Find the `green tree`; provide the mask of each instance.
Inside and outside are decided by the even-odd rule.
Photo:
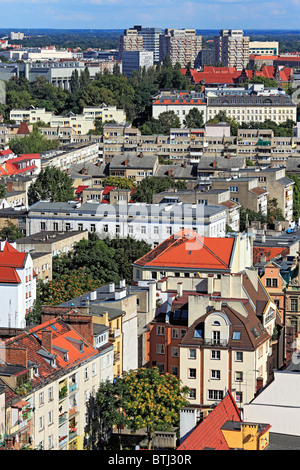
[[[203,117],[203,112],[201,112],[195,107],[190,110],[186,116],[185,121],[184,119],[184,124],[186,128],[202,128],[204,124]]]
[[[14,241],[22,237],[23,235],[21,229],[10,221],[7,221],[6,226],[7,227],[3,227],[0,231],[0,238],[9,241]]]
[[[5,185],[0,183],[0,198],[4,198],[6,194],[7,190],[6,192],[6,187]]]
[[[287,176],[290,178],[294,181],[293,190],[293,216],[294,220],[298,222],[300,215],[300,177],[295,174],[291,174]]]
[[[260,212],[258,213],[242,206],[240,210],[240,232],[245,231],[248,226],[250,226],[252,221],[259,221],[262,223],[266,223],[268,222],[268,218]]]
[[[157,177],[147,177],[142,180],[138,185],[135,191],[132,195],[133,202],[141,202],[152,203],[153,194],[159,193],[167,190],[173,187],[179,189],[186,189],[186,183],[182,181],[178,182],[179,183],[174,182],[172,178],[168,176],[163,178]]]
[[[126,425],[134,432],[140,429],[145,429],[147,436],[149,450],[152,445],[153,432],[161,426],[169,426],[169,429],[179,426],[179,412],[181,408],[188,405],[187,399],[188,387],[183,387],[179,379],[169,373],[161,374],[157,368],[151,368],[147,369],[141,368],[136,370],[132,370],[123,373],[121,380],[124,384],[122,400],[122,406],[124,414],[126,418]]]
[[[79,75],[79,74],[76,68],[72,73],[71,75],[70,84],[70,89],[71,93],[78,93],[80,88]]]
[[[166,135],[170,134],[170,129],[173,128],[180,128],[181,126],[180,120],[178,116],[176,115],[174,111],[166,111],[159,114],[158,119],[158,120],[160,124],[162,133]]]
[[[102,183],[103,186],[114,186],[120,189],[131,189],[136,187],[136,182],[134,178],[129,178],[114,176],[110,176],[106,178],[105,178]]]
[[[36,179],[29,187],[28,194],[29,206],[41,200],[48,200],[51,202],[65,202],[74,199],[74,189],[72,180],[67,173],[55,167],[46,167],[45,169],[41,170]]]
[[[10,140],[9,145],[11,150],[16,154],[22,154],[39,153],[37,154],[43,153],[49,150],[58,148],[61,145],[59,140],[55,139],[56,140],[49,140],[45,137],[42,134],[39,130],[37,126],[34,126],[33,131],[27,136],[20,138],[15,138]]]

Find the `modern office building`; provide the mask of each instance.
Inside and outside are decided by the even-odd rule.
[[[129,77],[134,70],[138,70],[145,67],[147,69],[153,66],[153,52],[145,50],[124,50],[122,53],[122,68],[123,74]]]

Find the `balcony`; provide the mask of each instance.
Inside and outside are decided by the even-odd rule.
[[[109,336],[110,339],[115,339],[119,337],[120,337],[121,331],[120,329],[114,329],[110,331]]]
[[[63,424],[68,418],[68,412],[66,411],[64,412],[63,413],[59,415],[59,426]]]
[[[73,391],[77,390],[78,386],[77,382],[70,384],[69,387],[69,393],[73,392]]]
[[[59,447],[61,447],[65,444],[66,444],[68,440],[68,436],[66,435],[62,436],[60,436],[59,439]]]
[[[77,405],[74,406],[69,409],[69,418],[73,416],[78,413],[78,409]]]
[[[118,353],[114,353],[113,364],[114,364],[120,360],[120,352],[116,352]]]
[[[228,345],[228,339],[220,340],[216,340],[208,338],[205,338],[204,340],[204,344],[205,346],[222,347],[227,347]]]
[[[73,428],[75,429],[69,430],[69,441],[70,441],[75,438],[77,437],[78,433],[77,434],[77,429]]]

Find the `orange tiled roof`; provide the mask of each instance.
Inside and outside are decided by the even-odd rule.
[[[159,267],[172,267],[198,269],[216,269],[225,270],[229,269],[231,257],[235,240],[233,237],[227,238],[202,237],[191,230],[182,230],[173,235],[159,245],[144,256],[136,261],[135,264],[140,266]]]

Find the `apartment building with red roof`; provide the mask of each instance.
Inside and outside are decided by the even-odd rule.
[[[33,268],[33,262],[30,253],[20,252],[13,246],[7,242],[3,242],[0,253],[0,296],[2,300],[0,316],[0,327],[9,328],[24,328],[26,325],[26,315],[30,313],[36,297],[36,274]]]
[[[27,429],[27,445],[34,449],[57,450],[81,450],[84,444],[87,404],[90,396],[96,393],[100,381],[101,359],[105,347],[96,348],[92,343],[93,339],[92,317],[87,315],[80,315],[77,311],[77,320],[71,324],[59,317],[46,321],[35,327],[5,341],[2,345],[2,356],[4,360],[0,368],[0,381],[6,388],[6,405],[9,410],[17,405],[21,408],[23,415],[23,420],[19,423],[15,421],[16,414],[7,413],[6,441],[9,442],[13,436],[20,436],[30,420],[32,425]],[[112,353],[112,345],[107,341],[105,346]]]

